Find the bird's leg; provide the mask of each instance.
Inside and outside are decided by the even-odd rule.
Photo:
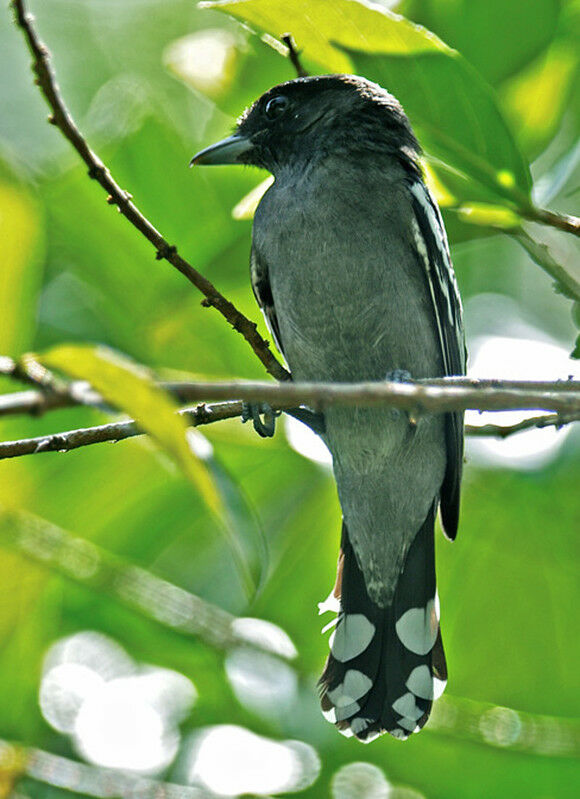
[[[242,402],[242,423],[252,420],[254,428],[261,437],[272,437],[275,432],[276,418],[281,415],[282,411],[274,411],[268,403],[263,402],[259,403]],[[317,434],[320,435],[325,432],[325,422],[323,414],[303,407],[286,409],[285,412],[305,424]]]
[[[252,420],[255,431],[262,437],[273,437],[275,432],[276,419],[282,412],[273,410],[271,406],[265,402],[243,402],[241,418],[243,423]],[[264,418],[261,418],[261,413]]]
[[[395,369],[388,372],[385,377],[386,381],[401,383],[413,382],[412,375],[407,370],[401,369]]]
[[[395,369],[390,371],[386,374],[385,379],[387,381],[399,383],[406,383],[413,382],[413,379],[411,375],[407,370],[399,369]],[[409,425],[412,429],[416,428],[418,421],[417,415],[411,411],[404,411],[407,417]],[[399,415],[399,410],[394,410],[393,414]]]

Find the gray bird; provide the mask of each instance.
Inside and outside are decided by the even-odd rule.
[[[440,212],[422,177],[419,146],[400,103],[379,85],[353,75],[332,75],[291,80],[267,91],[240,118],[234,135],[196,154],[192,164],[252,164],[270,171],[276,179],[259,204],[252,229],[251,276],[254,293],[295,381],[351,382],[434,377],[465,374],[465,352],[461,305]],[[463,452],[463,414],[422,415],[414,421],[407,414],[383,408],[332,407],[310,421],[330,450],[344,520],[336,583],[330,597],[338,615],[320,685],[323,714],[344,734],[368,742],[385,731],[402,741],[425,725],[434,701],[445,687],[447,672],[440,631],[434,560],[434,525],[438,506],[446,537],[453,539],[457,531]]]

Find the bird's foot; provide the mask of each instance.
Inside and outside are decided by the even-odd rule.
[[[243,423],[252,420],[255,431],[262,437],[273,437],[275,432],[276,423],[276,419],[282,412],[273,410],[269,404],[264,402],[243,402],[241,418]]]
[[[407,370],[401,369],[395,369],[390,371],[386,374],[385,379],[387,381],[399,383],[408,383],[413,382],[412,375]],[[393,409],[390,414],[394,417],[398,416],[402,413],[406,414],[409,426],[413,431],[417,426],[418,422],[418,418],[417,414],[411,411],[400,411],[396,409]]]
[[[407,370],[401,369],[395,369],[388,372],[385,377],[386,381],[401,383],[413,382],[412,375]]]

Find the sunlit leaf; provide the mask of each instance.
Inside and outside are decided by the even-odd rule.
[[[378,6],[352,0],[338,0],[330,4],[324,0],[243,0],[217,0],[199,3],[200,8],[212,8],[222,11],[278,37],[289,31],[306,57],[334,72],[349,71],[350,61],[335,45],[339,44],[343,48],[362,48],[372,52],[381,52],[387,41],[391,53],[401,54],[444,51],[450,50],[440,39],[398,15],[385,11]]]
[[[548,51],[537,59],[525,70],[516,75],[502,87],[501,96],[503,106],[513,126],[518,132],[519,139],[529,152],[536,155],[558,130],[577,76],[580,58],[576,41],[557,41]]]
[[[518,227],[521,221],[518,215],[512,211],[503,207],[477,203],[465,204],[460,205],[457,209],[457,214],[461,220],[470,224],[509,230]]]
[[[24,187],[0,178],[0,238],[2,249],[2,263],[0,267],[0,352],[17,355],[30,346],[36,320],[36,304],[41,274],[40,247],[43,237],[41,212],[38,204]]]
[[[531,186],[529,170],[499,109],[492,90],[462,56],[424,28],[378,6],[352,0],[338,0],[330,4],[321,0],[246,0],[242,2],[219,0],[200,5],[223,11],[277,37],[290,30],[306,58],[331,71],[344,72],[354,71],[380,83],[394,93],[403,104],[426,150],[471,178],[458,198],[490,201],[495,197],[525,202]]]
[[[221,500],[214,484],[202,460],[196,456],[188,442],[186,423],[175,413],[177,406],[155,383],[151,374],[109,349],[87,345],[63,345],[55,348],[42,355],[42,362],[50,368],[58,369],[75,378],[88,381],[109,402],[132,416],[141,428],[151,435],[163,449],[171,455],[199,491],[212,511],[218,515],[222,512]]]
[[[465,56],[493,86],[525,65],[547,46],[555,32],[560,10],[560,2],[556,0],[510,0],[509,4],[501,0],[438,0],[402,0],[395,9],[415,22],[424,25]]]

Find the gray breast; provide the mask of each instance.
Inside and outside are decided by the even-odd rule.
[[[401,181],[383,179],[362,185],[360,174],[337,174],[321,168],[307,179],[300,181],[277,180],[262,200],[254,224],[254,244],[268,263],[270,283],[286,358],[297,379],[347,381],[382,379],[391,369],[405,369],[416,377],[440,374],[442,365],[432,308],[422,266],[415,253],[409,221],[412,213],[406,190]]]

